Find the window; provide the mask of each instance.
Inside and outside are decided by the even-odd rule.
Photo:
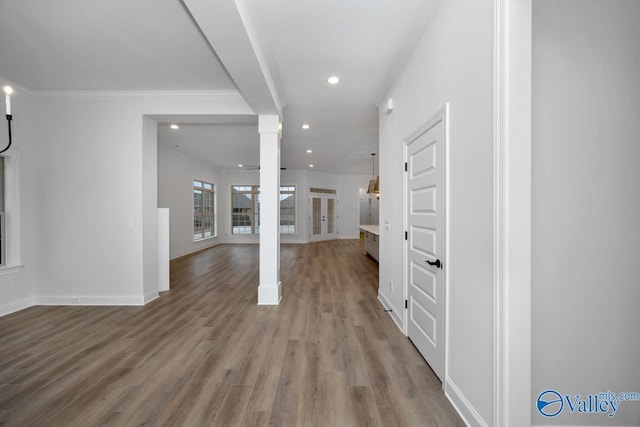
[[[232,186],[232,234],[244,235],[253,234],[259,234],[259,205],[260,203],[259,186]]]
[[[215,200],[214,185],[206,182],[193,180],[193,219],[194,223],[193,230],[193,239],[194,241],[216,236],[215,217]]]
[[[296,214],[295,209],[295,186],[280,186],[280,234],[296,234],[295,225]]]
[[[246,235],[259,234],[260,224],[260,186],[232,186],[232,234],[239,235]],[[280,234],[295,234],[296,230],[295,225],[295,186],[280,186]]]

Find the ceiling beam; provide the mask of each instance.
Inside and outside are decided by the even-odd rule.
[[[282,110],[286,104],[277,76],[270,70],[264,51],[261,46],[257,33],[248,16],[241,1],[227,0],[183,0],[184,4],[188,10],[238,88],[256,114],[276,114],[282,117]]]

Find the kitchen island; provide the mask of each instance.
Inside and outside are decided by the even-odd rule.
[[[365,252],[369,254],[372,258],[379,262],[379,225],[360,225],[359,228],[364,231],[365,235]]]

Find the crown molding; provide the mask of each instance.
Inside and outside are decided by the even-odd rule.
[[[242,94],[237,90],[38,90],[30,88],[0,76],[0,86],[10,85],[16,91],[38,98],[47,99],[200,99],[205,100],[212,99],[245,100]]]
[[[103,99],[107,100],[112,99],[200,99],[204,100],[215,99],[224,99],[233,100],[240,99],[245,100],[238,90],[60,90],[58,91],[31,91],[32,95],[38,98],[47,99]]]

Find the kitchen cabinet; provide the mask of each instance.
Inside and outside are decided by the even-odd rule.
[[[360,225],[360,228],[364,231],[365,235],[365,252],[369,254],[372,258],[379,262],[379,225]]]

